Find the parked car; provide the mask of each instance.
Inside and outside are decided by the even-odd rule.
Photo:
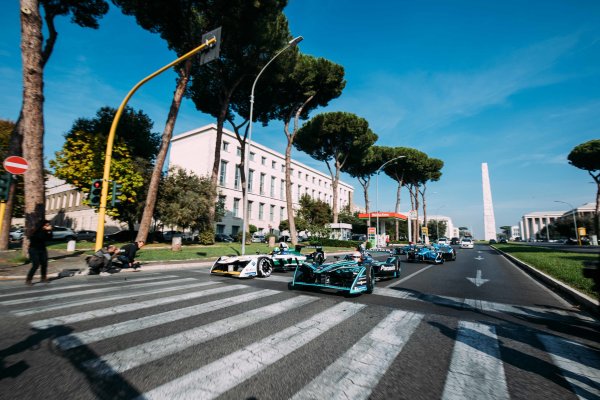
[[[10,240],[13,241],[19,241],[23,239],[24,233],[24,229],[22,228],[17,228],[19,229],[10,230],[9,235]]]
[[[76,240],[76,234],[72,229],[67,227],[53,226],[52,231],[52,239],[55,240],[65,240],[69,241],[72,240]]]
[[[262,235],[253,234],[251,240],[252,243],[261,243],[265,242],[265,237],[266,236]]]
[[[173,240],[172,239],[175,237],[183,237],[183,233],[180,231],[175,231],[171,230],[169,231],[163,231],[162,234],[163,240],[168,242]]]
[[[507,239],[503,238],[501,239],[500,239],[499,243],[503,244],[507,244],[508,243]]]
[[[95,241],[96,239],[97,232],[92,230],[81,230],[76,232],[76,240],[81,241],[81,240],[88,241]]]
[[[468,248],[472,249],[474,248],[474,244],[472,239],[468,237],[464,237],[466,238],[462,238],[460,242],[460,247],[465,249]]]
[[[217,233],[215,236],[215,241],[218,242],[232,242],[235,240],[229,235],[221,233]]]
[[[104,241],[107,242],[130,242],[134,241],[136,237],[138,232],[136,231],[125,230],[121,230],[104,236]]]
[[[291,237],[286,235],[282,236],[278,238],[278,243],[285,242],[291,242]]]
[[[437,243],[441,245],[448,245],[449,243],[449,239],[445,237],[442,237],[438,239]]]
[[[489,244],[495,244],[498,242],[494,239],[490,239],[489,242]]]
[[[450,240],[450,244],[453,245],[459,245],[460,243],[460,241],[458,237],[454,237]]]

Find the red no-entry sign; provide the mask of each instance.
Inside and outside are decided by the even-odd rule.
[[[27,161],[23,158],[18,156],[9,156],[4,160],[3,165],[6,171],[10,173],[15,175],[19,175],[24,173],[28,170],[28,165]]]

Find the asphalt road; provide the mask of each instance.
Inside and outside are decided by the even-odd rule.
[[[478,245],[472,250],[458,250],[458,260],[440,265],[402,263],[401,278],[377,282],[375,294],[350,297],[330,292],[287,290],[290,273],[277,273],[266,279],[240,280],[224,277],[209,276],[207,267],[69,278],[27,288],[20,282],[0,282],[0,398],[23,399],[134,399],[138,398],[303,399],[343,398],[356,399],[600,399],[600,322],[577,310],[519,270],[487,246]]]

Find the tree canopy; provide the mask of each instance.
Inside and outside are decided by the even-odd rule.
[[[578,168],[588,171],[589,175],[593,178],[597,186],[595,217],[595,231],[600,232],[600,169],[600,139],[594,139],[577,146],[572,150],[568,156],[569,163]]]

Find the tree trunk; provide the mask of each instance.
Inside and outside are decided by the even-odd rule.
[[[370,184],[370,178],[365,179],[361,179],[361,177],[357,178],[363,189],[363,193],[365,202],[365,211],[369,217],[368,216],[367,225],[369,228],[371,225],[370,213],[369,202],[369,198],[368,191]]]
[[[23,136],[23,154],[29,165],[28,170],[24,175],[25,201],[25,224],[27,236],[30,235],[35,227],[45,217],[45,192],[43,162],[43,141],[44,131],[43,108],[43,72],[42,49],[42,25],[38,0],[21,0],[21,29],[22,33],[21,44],[23,71],[23,113],[21,121]],[[23,243],[23,253],[26,254],[30,243],[26,237]]]
[[[399,180],[398,183],[396,198],[395,213],[400,213],[401,196],[402,180]],[[395,219],[395,240],[398,241],[399,239],[399,221]]]
[[[339,208],[338,191],[339,182],[340,166],[338,161],[336,159],[335,171],[335,175],[332,174],[332,179],[333,201],[332,209],[333,219],[334,224],[338,223]]]
[[[294,134],[288,134],[289,122],[286,122],[284,128],[286,132],[287,142],[285,153],[285,182],[286,186],[285,191],[286,201],[286,205],[288,212],[288,229],[292,243],[296,246],[297,240],[297,232],[295,224],[295,218],[293,206],[291,177],[291,154]],[[298,196],[300,196],[299,192]]]
[[[176,87],[173,97],[169,113],[163,133],[160,147],[156,158],[156,162],[152,173],[145,204],[136,241],[142,240],[146,242],[155,208],[162,171],[177,118],[182,99],[189,80],[191,67],[191,59],[187,59],[181,71],[181,75]]]

